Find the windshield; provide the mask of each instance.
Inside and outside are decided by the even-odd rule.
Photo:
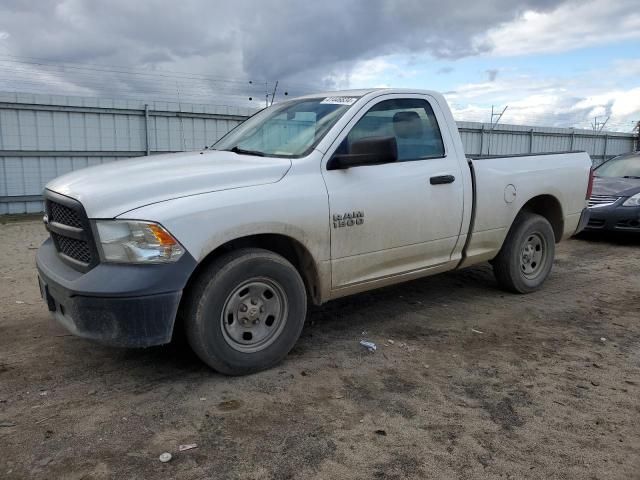
[[[614,158],[604,163],[595,170],[595,175],[602,177],[617,177],[640,178],[640,154],[633,154],[629,155],[622,155]]]
[[[263,110],[254,115],[234,129],[213,145],[212,149],[232,151],[241,154],[288,157],[300,157],[309,153],[350,106],[356,101],[359,97],[321,97],[295,100],[278,104]]]

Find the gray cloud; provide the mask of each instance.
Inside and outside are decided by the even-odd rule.
[[[92,2],[77,0],[44,1],[28,0],[4,0],[0,6],[0,32],[7,32],[10,36],[0,42],[0,54],[43,58],[57,62],[70,62],[192,72],[220,79],[189,80],[204,97],[214,91],[245,94],[248,79],[279,79],[292,93],[305,88],[331,87],[331,77],[346,77],[356,61],[394,53],[428,53],[439,58],[454,59],[486,51],[490,46],[473,44],[474,37],[503,22],[511,20],[526,9],[544,10],[557,6],[563,0],[503,0],[442,2],[433,0],[370,0],[307,2],[302,3],[291,0],[215,2],[204,0],[184,0],[178,3],[166,0]],[[167,92],[181,89],[174,78],[161,81],[138,75],[115,74],[68,69],[58,75],[68,82],[90,90],[110,92],[119,88],[131,93],[154,87]],[[33,72],[49,68],[31,65]]]

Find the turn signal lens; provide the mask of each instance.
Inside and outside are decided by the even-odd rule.
[[[155,237],[160,245],[164,245],[168,246],[177,244],[177,241],[165,230],[157,224],[147,224],[148,227]]]

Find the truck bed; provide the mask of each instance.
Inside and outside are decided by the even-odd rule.
[[[543,204],[545,208],[558,208],[562,226],[555,232],[557,241],[572,235],[577,228],[582,211],[586,204],[587,179],[592,163],[588,154],[580,151],[571,152],[476,156],[467,156],[472,175],[473,189],[473,210],[463,260],[460,266],[467,266],[466,259],[488,260],[496,256],[516,215],[532,198],[536,201],[531,204],[534,209]],[[586,181],[575,181],[583,177]]]

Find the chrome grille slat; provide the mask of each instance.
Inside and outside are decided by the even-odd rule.
[[[622,197],[610,195],[591,195],[588,201],[588,207],[596,207],[609,205],[613,204],[618,201]]]

